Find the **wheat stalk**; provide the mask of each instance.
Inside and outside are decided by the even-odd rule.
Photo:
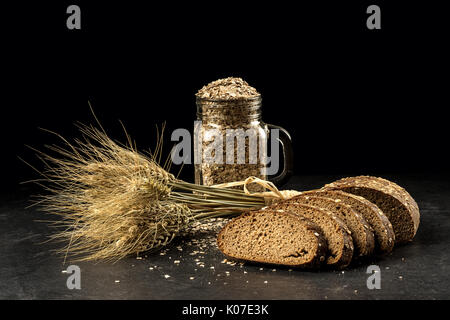
[[[83,139],[76,139],[72,144],[59,135],[63,142],[63,147],[53,145],[47,147],[55,156],[34,149],[46,168],[40,172],[42,179],[34,180],[48,191],[46,195],[39,196],[37,203],[41,209],[59,216],[60,220],[49,222],[58,229],[49,239],[66,243],[59,252],[74,261],[87,260],[105,260],[116,261],[128,255],[159,248],[166,245],[183,229],[189,226],[191,222],[212,217],[235,215],[244,211],[259,208],[265,205],[265,197],[246,194],[243,190],[197,185],[180,180],[168,172],[170,162],[166,161],[165,165],[161,166],[162,135],[158,134],[157,145],[154,152],[147,155],[138,152],[128,135],[128,143],[124,145],[114,142],[105,132],[92,126],[78,125]]]

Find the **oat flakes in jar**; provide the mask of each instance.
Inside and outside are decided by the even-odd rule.
[[[264,123],[261,117],[261,95],[246,82],[239,78],[226,78],[212,82],[204,87],[196,94],[197,116],[194,131],[194,147],[195,183],[203,185],[212,185],[244,180],[250,176],[254,176],[265,180],[269,179],[277,185],[282,185],[293,173],[293,157],[291,139],[287,131],[280,127]],[[257,184],[248,186],[250,191],[264,191]],[[270,157],[267,153],[270,145]]]

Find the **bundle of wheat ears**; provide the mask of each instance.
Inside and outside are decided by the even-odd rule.
[[[50,222],[58,229],[49,239],[65,243],[64,247],[59,251],[72,261],[93,260],[116,261],[126,256],[160,248],[168,244],[183,229],[189,227],[191,222],[214,217],[234,215],[264,206],[273,199],[290,197],[297,192],[279,191],[270,182],[251,177],[243,181],[214,186],[202,186],[179,180],[170,172],[170,160],[161,165],[161,153],[163,134],[158,134],[156,147],[154,151],[147,154],[140,153],[127,134],[128,144],[121,144],[111,140],[100,125],[100,129],[93,126],[79,125],[82,137],[71,143],[59,135],[63,142],[63,146],[47,146],[55,156],[37,150],[38,156],[45,164],[45,171],[39,171],[43,178],[35,181],[48,191],[46,195],[39,196],[36,203],[45,211],[59,215],[60,219]],[[250,194],[245,186],[256,182],[270,190],[264,193]]]

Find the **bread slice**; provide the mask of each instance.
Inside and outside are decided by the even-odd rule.
[[[318,267],[324,262],[327,249],[326,246],[326,241],[321,232],[320,228],[309,220],[288,212],[282,212],[267,210],[246,213],[232,220],[226,224],[219,234],[217,239],[218,247],[225,255],[234,259],[263,263],[294,266],[307,268]]]
[[[307,195],[315,195],[328,197],[336,201],[340,200],[343,203],[349,205],[361,215],[363,216],[373,231],[375,238],[375,253],[380,254],[385,254],[391,252],[394,246],[395,236],[392,225],[388,219],[376,205],[364,198],[356,195],[337,190],[331,190],[327,191],[323,190],[313,190],[311,191],[307,191],[302,194]]]
[[[414,221],[418,229],[418,226],[420,222],[420,213],[419,208],[417,203],[407,191],[403,188],[397,184],[389,180],[380,177],[366,176],[359,176],[362,178],[366,178],[371,180],[372,181],[376,181],[379,183],[391,188],[391,190],[395,191],[398,195],[400,197],[404,199],[405,203],[410,209],[413,213],[413,217]]]
[[[280,210],[289,211],[308,219],[318,225],[327,241],[328,253],[326,261],[329,267],[343,268],[350,264],[353,254],[354,248],[350,230],[346,226],[339,218],[330,211],[317,207],[297,203],[291,199],[280,202],[266,208],[265,210]]]
[[[354,255],[365,256],[372,254],[375,244],[373,231],[362,215],[358,214],[352,207],[344,203],[338,199],[334,199],[323,196],[305,194],[295,197],[295,202],[318,207],[329,210],[344,222],[351,232],[355,249]]]
[[[325,186],[324,190],[340,190],[357,195],[361,196],[375,204],[382,210],[392,224],[395,235],[395,243],[398,244],[404,243],[412,240],[417,232],[420,220],[420,215],[418,206],[409,194],[404,189],[390,181],[388,183],[383,179],[375,177],[362,176],[341,179]]]

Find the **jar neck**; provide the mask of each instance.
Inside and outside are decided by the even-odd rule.
[[[197,98],[196,102],[197,106],[197,119],[202,121],[204,123],[211,123],[226,126],[234,126],[247,125],[252,123],[261,121],[261,97],[255,97],[257,98],[234,100],[212,100]]]

